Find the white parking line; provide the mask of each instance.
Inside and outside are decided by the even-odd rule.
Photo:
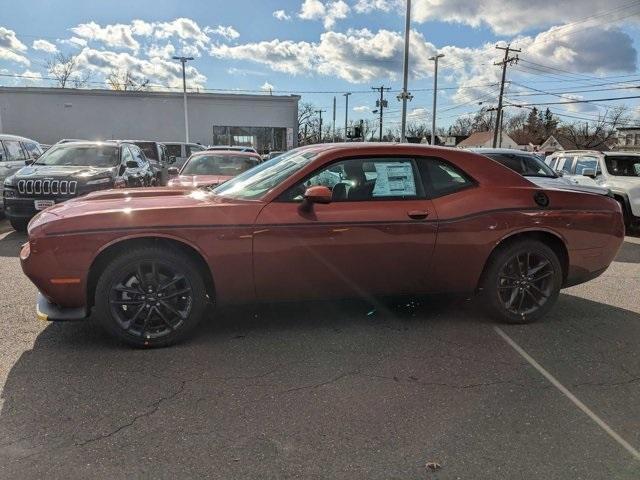
[[[583,403],[546,370],[523,349],[501,329],[498,326],[493,328],[502,338],[509,345],[550,382],[554,386],[568,398],[584,413],[606,432],[612,438],[633,456],[636,460],[640,460],[640,452],[636,449],[618,434],[590,409]]]

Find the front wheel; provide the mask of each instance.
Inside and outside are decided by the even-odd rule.
[[[519,324],[533,322],[546,314],[553,306],[557,300],[562,283],[563,274],[560,262],[555,252],[544,243],[531,240],[517,242],[497,252],[490,260],[483,287],[492,314],[504,322]]]
[[[100,277],[96,286],[95,307],[98,319],[107,331],[131,345],[139,347],[153,347],[166,346],[177,342],[185,338],[201,320],[207,303],[207,294],[204,282],[198,267],[190,257],[181,253],[162,248],[150,246],[136,249],[116,256],[106,268]]]

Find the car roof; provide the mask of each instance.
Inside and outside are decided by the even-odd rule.
[[[26,141],[38,143],[31,139],[24,137],[16,135],[8,134],[1,134],[0,132],[0,140],[7,140]]]
[[[231,150],[216,149],[214,150],[205,150],[191,153],[191,157],[195,156],[212,155],[214,151],[216,154],[230,154],[238,156],[260,157],[256,152],[250,151],[244,151],[235,149]]]
[[[81,140],[83,141],[73,141],[67,142],[60,144],[55,144],[60,147],[63,146],[65,147],[70,146],[88,146],[109,145],[118,146],[122,144],[132,143],[131,142],[119,140],[92,141],[87,141]]]
[[[470,148],[466,149],[476,153],[485,154],[523,154],[528,155],[539,156],[537,152],[533,152],[515,149],[501,148],[491,148],[483,147],[481,148]]]

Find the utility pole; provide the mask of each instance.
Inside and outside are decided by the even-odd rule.
[[[189,144],[189,132],[188,109],[187,102],[186,79],[186,62],[194,60],[194,57],[174,56],[172,60],[177,60],[181,62],[182,66],[183,88],[184,120],[185,118],[185,142]]]
[[[332,135],[332,140],[334,144],[336,141],[336,98],[334,95],[333,100],[333,116]]]
[[[407,100],[411,100],[413,97],[408,91],[408,79],[409,57],[410,35],[411,9],[411,0],[406,0],[405,30],[404,45],[403,74],[403,88],[401,93],[396,97],[402,101],[401,132],[401,142],[406,142],[406,126],[407,104]],[[380,108],[380,142],[382,139],[382,105]]]
[[[315,113],[319,114],[319,128],[318,139],[318,143],[322,143],[322,122],[323,124],[322,113],[325,112],[326,112],[326,110],[318,109],[320,110],[316,110]]]
[[[383,130],[383,110],[388,107],[388,102],[384,98],[384,92],[390,90],[390,87],[379,86],[381,87],[370,87],[374,90],[380,92],[380,99],[376,101],[376,107],[378,107],[379,113],[379,141],[382,142]],[[372,112],[376,114],[376,111]]]
[[[433,56],[428,59],[435,62],[434,67],[434,81],[433,100],[432,121],[431,144],[433,147],[435,144],[436,118],[437,92],[438,70],[438,59],[444,57],[444,54],[439,54],[437,53]]]
[[[509,44],[505,47],[496,46],[496,49],[505,51],[503,60],[500,62],[494,62],[494,65],[502,65],[502,74],[500,91],[497,109],[497,113],[493,139],[493,148],[496,148],[498,139],[498,130],[501,126],[502,108],[504,88],[507,64],[508,65],[518,62],[519,56],[509,57],[510,52],[520,53],[521,49],[512,49]]]
[[[345,142],[347,141],[348,121],[348,114],[349,96],[352,94],[349,92],[342,94],[345,98],[345,122],[344,126],[345,134]]]

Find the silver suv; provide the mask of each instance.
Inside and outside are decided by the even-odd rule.
[[[3,198],[4,192],[4,180],[21,168],[25,166],[25,162],[35,160],[42,154],[42,150],[38,142],[30,139],[18,136],[5,134],[0,134],[0,198]],[[0,216],[3,216],[3,203],[0,199]]]
[[[551,168],[560,173],[573,182],[580,185],[595,185],[609,188],[622,207],[626,228],[640,225],[640,153],[620,152],[606,152],[582,150],[556,152],[547,158],[547,162]]]

